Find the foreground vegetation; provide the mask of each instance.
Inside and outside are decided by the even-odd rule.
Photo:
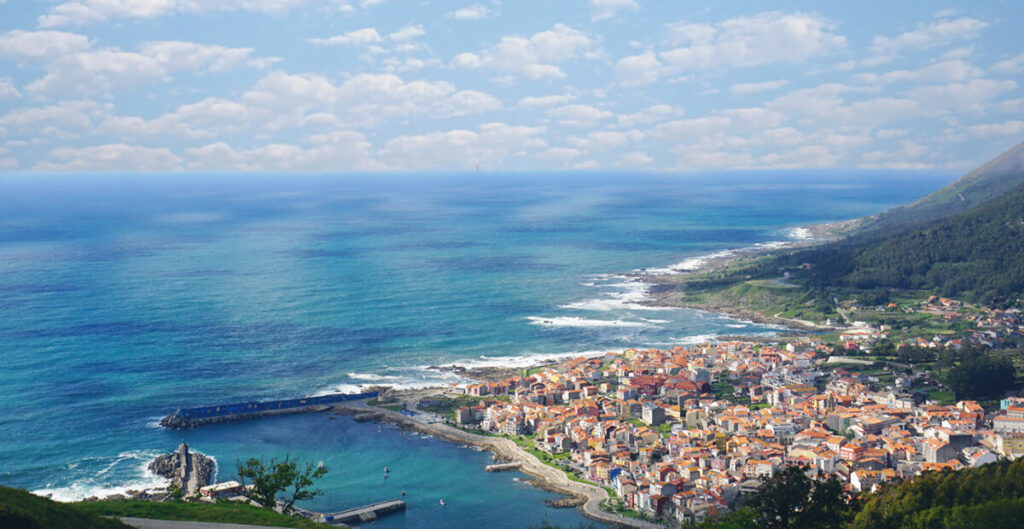
[[[112,517],[131,517],[167,520],[212,522],[312,529],[325,527],[306,519],[280,514],[272,510],[242,503],[222,501],[214,504],[176,501],[161,503],[139,500],[128,500],[64,503],[58,502],[32,494],[24,490],[0,486],[0,528],[10,529],[129,529],[129,526]]]
[[[79,504],[65,504],[34,495],[24,490],[0,486],[0,527],[10,529],[128,529],[128,526],[117,520],[102,518],[95,513],[79,508]]]
[[[153,519],[243,524],[264,526],[287,527],[306,529],[323,528],[323,525],[298,517],[280,514],[272,510],[243,503],[224,501],[212,504],[208,503],[173,502],[161,503],[138,500],[120,500],[118,501],[104,501],[69,504],[81,512],[105,516],[149,518]]]
[[[977,468],[958,471],[931,472],[909,481],[887,485],[878,494],[865,494],[860,497],[848,497],[836,479],[813,482],[798,467],[791,467],[769,480],[756,492],[747,497],[742,508],[719,519],[706,521],[698,526],[702,529],[953,529],[983,528],[990,529],[1017,529],[1024,518],[1024,459],[1012,462],[1003,461]]]

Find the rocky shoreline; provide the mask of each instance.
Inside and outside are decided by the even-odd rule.
[[[496,382],[505,380],[511,377],[518,376],[522,374],[524,368],[514,367],[477,367],[469,368],[455,364],[442,366],[433,365],[426,368],[442,372],[452,373],[462,377],[484,382]],[[547,362],[539,362],[532,367],[555,365],[556,361],[549,361]]]

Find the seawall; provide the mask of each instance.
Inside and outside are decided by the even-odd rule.
[[[207,425],[238,421],[275,415],[313,412],[322,411],[335,404],[377,397],[380,391],[372,391],[358,394],[336,394],[305,398],[265,401],[255,401],[190,408],[180,408],[160,421],[161,426],[171,429],[188,429]]]

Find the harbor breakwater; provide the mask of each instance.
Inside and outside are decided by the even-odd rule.
[[[304,398],[266,401],[255,401],[191,408],[181,408],[160,420],[160,425],[169,429],[188,429],[207,425],[238,421],[274,415],[322,411],[335,404],[377,397],[381,392],[376,390],[355,394],[335,394]]]

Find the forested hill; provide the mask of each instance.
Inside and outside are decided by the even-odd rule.
[[[779,267],[791,269],[795,279],[815,290],[838,288],[862,291],[888,288],[925,290],[939,295],[999,306],[1013,304],[1024,292],[1024,185],[1020,185],[1002,196],[972,210],[924,227],[896,233],[879,240],[867,240],[857,237],[805,250],[783,255],[763,265],[762,272],[767,275],[776,274]]]
[[[1024,141],[952,183],[906,206],[899,206],[873,216],[864,218],[859,227],[860,232],[875,231],[887,232],[921,225],[968,211],[998,197],[1016,187],[1024,183]]]

